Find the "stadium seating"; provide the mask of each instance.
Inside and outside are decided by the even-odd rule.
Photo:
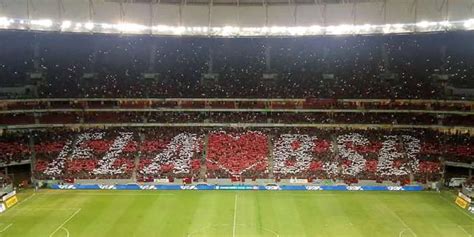
[[[268,178],[271,170],[277,179],[294,177],[308,179],[342,179],[352,183],[362,179],[403,181],[409,179],[411,174],[419,181],[433,180],[439,177],[441,166],[441,158],[452,161],[473,162],[473,139],[468,135],[452,135],[424,130],[391,132],[380,130],[335,130],[284,128],[250,130],[242,129],[230,129],[222,130],[187,128],[156,128],[140,130],[108,129],[79,132],[65,131],[38,133],[34,135],[36,159],[34,169],[36,178],[76,179],[81,178],[131,178],[136,171],[136,178],[143,181],[159,179],[190,178]],[[0,145],[1,150],[11,150],[29,152],[27,145],[20,146],[13,139]],[[10,160],[4,156],[1,160]],[[208,171],[204,177],[202,171]]]
[[[164,129],[162,130],[154,130],[145,132],[145,139],[142,143],[140,150],[141,154],[140,162],[138,168],[138,173],[141,179],[147,180],[156,178],[179,177],[190,177],[199,172],[202,146],[202,139],[198,134],[185,132],[181,133],[174,133]]]
[[[268,151],[267,136],[261,132],[255,131],[249,131],[241,133],[228,133],[224,131],[209,134],[207,146],[207,160],[209,177],[225,177],[229,175],[234,176],[249,175],[249,171],[252,175],[259,174],[258,176],[265,175],[268,167]],[[223,176],[222,174],[228,174]]]
[[[0,138],[0,163],[3,163],[4,165],[9,164],[12,162],[20,162],[25,160],[29,160],[31,156],[31,150],[28,144],[29,138],[22,135],[18,136],[14,134],[6,134]]]
[[[183,41],[170,40],[161,42],[156,52],[159,59],[153,65],[148,65],[142,60],[149,57],[147,50],[138,50],[132,46],[137,38],[101,40],[101,36],[95,35],[77,38],[54,34],[53,38],[64,43],[56,46],[55,53],[51,54],[48,46],[52,37],[34,37],[34,33],[26,33],[32,36],[25,38],[15,32],[9,32],[5,38],[14,41],[18,38],[17,46],[28,50],[33,43],[37,43],[41,57],[41,67],[48,76],[46,80],[38,89],[38,97],[61,98],[69,97],[84,98],[101,98],[105,97],[124,98],[322,98],[330,100],[309,102],[302,105],[307,108],[317,108],[332,106],[331,98],[385,98],[389,99],[404,98],[411,99],[446,98],[454,96],[445,93],[443,86],[432,82],[432,74],[441,67],[446,68],[446,74],[451,74],[449,83],[464,82],[473,74],[473,61],[469,50],[451,51],[458,45],[469,41],[472,34],[407,35],[368,38],[364,37],[346,37],[336,40],[332,38],[293,38],[290,43],[282,43],[280,39],[244,39],[236,41],[227,41],[223,39],[214,39],[211,44],[209,40],[191,39]],[[11,60],[2,64],[0,85],[27,84],[28,80],[23,73],[31,70],[31,65],[23,60]],[[209,44],[217,52],[227,52],[228,48],[237,49],[247,54],[237,54],[234,49],[230,57],[220,57],[214,68],[215,72],[220,74],[219,80],[211,85],[201,83],[201,75],[206,72]],[[269,83],[261,78],[265,67],[263,50],[267,45],[275,49],[271,51],[273,71],[280,73],[281,77],[277,80]],[[160,73],[160,78],[155,80],[142,80],[142,75],[150,66]],[[444,45],[447,49],[445,57],[449,59],[444,66],[439,59],[439,45]],[[382,42],[390,59],[390,68],[382,67],[386,63],[379,46]],[[28,59],[33,54],[29,50],[17,51],[16,58]],[[398,76],[393,80],[384,80],[381,75],[388,70]],[[184,103],[182,108],[203,108],[205,103]],[[82,78],[83,73],[91,73],[91,67],[97,76],[92,80]],[[90,60],[91,54],[98,58],[108,58],[113,55],[114,60],[95,60],[92,66]],[[277,108],[286,108],[291,105],[276,103],[271,106]],[[7,50],[10,44],[6,42],[0,46],[0,50]],[[416,42],[424,41],[429,36],[429,43],[420,44]],[[72,56],[70,52],[84,52]],[[323,75],[333,75],[329,80]],[[134,56],[130,58],[130,51],[134,51]],[[2,96],[12,96],[5,92]],[[227,103],[226,107],[233,107]]]

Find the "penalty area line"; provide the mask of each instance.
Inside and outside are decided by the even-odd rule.
[[[0,229],[0,233],[2,233],[12,226],[13,224],[14,223],[10,223],[10,224],[6,226],[6,227],[1,230]]]
[[[468,237],[472,237],[473,235],[466,231],[461,225],[457,225],[457,227],[461,229],[464,233],[466,233]]]
[[[23,200],[19,200],[18,204],[15,205],[10,208],[10,210],[13,210],[15,208],[16,210],[18,206],[22,206],[23,203],[29,200],[35,196],[37,194],[35,193],[32,194]]]
[[[51,237],[57,232],[61,229],[63,229],[67,232],[67,236],[69,236],[69,231],[65,228],[63,226],[79,213],[81,210],[80,208],[78,209],[67,219],[53,232],[48,236]]]
[[[454,206],[456,209],[457,210],[459,211],[468,217],[472,220],[474,220],[474,218],[472,216],[462,209],[458,208],[460,207],[456,205],[452,202],[440,194],[439,193],[439,197],[440,197],[449,203],[450,203],[450,205]]]

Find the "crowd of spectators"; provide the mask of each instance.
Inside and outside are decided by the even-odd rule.
[[[468,86],[474,72],[474,47],[466,47],[465,42],[472,39],[472,32],[441,34],[400,35],[369,37],[363,36],[278,39],[221,39],[132,36],[119,39],[115,36],[91,35],[73,36],[53,33],[15,32],[0,32],[0,50],[2,54],[16,57],[0,57],[0,87],[18,87],[34,84],[36,89],[24,95],[13,95],[7,91],[0,93],[1,97],[80,98],[298,98],[305,100],[292,102],[246,101],[53,101],[3,102],[1,110],[58,109],[78,109],[66,112],[16,112],[0,114],[0,125],[53,124],[144,123],[228,123],[325,124],[384,124],[474,126],[473,115],[402,112],[275,112],[268,109],[392,109],[472,111],[473,105],[442,102],[443,99],[471,99],[447,95],[445,86],[454,84]],[[422,182],[439,179],[443,160],[474,162],[474,138],[465,134],[448,134],[427,130],[413,129],[392,131],[374,130],[293,128],[225,128],[168,127],[170,128],[98,129],[77,131],[59,130],[9,132],[0,136],[0,162],[6,164],[34,158],[34,175],[40,179],[136,178],[141,181],[180,178],[266,178],[273,175],[277,178],[343,179],[353,183],[360,179],[405,181],[412,178]],[[262,112],[123,111],[113,110],[129,108],[170,109],[222,108],[227,109],[264,109]],[[359,99],[390,99],[382,102],[343,102],[342,98]],[[439,101],[422,103],[400,102],[395,99],[435,99]],[[216,81],[208,82],[201,76],[209,72],[220,74]],[[439,82],[432,76],[436,73],[450,76],[448,82]],[[41,72],[42,78],[30,79],[27,72]],[[277,73],[275,79],[262,79],[264,73]],[[208,58],[210,51],[214,52],[212,72]],[[157,73],[153,78],[144,79],[144,72]],[[83,109],[105,109],[90,112]]]
[[[11,184],[12,184],[12,182],[11,178],[7,176],[2,173],[1,173],[2,171],[0,170],[0,189],[2,189],[6,187]]]
[[[250,178],[268,178],[271,174],[280,179],[294,177],[300,178],[357,180],[361,179],[402,181],[412,178],[422,182],[439,179],[443,160],[469,163],[474,161],[474,138],[466,134],[449,134],[427,130],[370,130],[291,128],[231,129],[197,128],[171,128],[115,129],[78,131],[52,130],[27,134],[9,134],[10,140],[3,140],[0,153],[5,155],[9,151],[11,155],[1,157],[3,162],[10,162],[11,157],[21,157],[28,160],[35,151],[34,175],[41,179],[137,178],[142,181],[173,178],[227,178],[231,177]],[[17,145],[20,140],[13,138],[29,136],[35,145],[27,144]]]
[[[53,33],[15,32],[2,32],[0,48],[4,55],[15,55],[15,57],[3,57],[0,62],[0,86],[24,85],[30,83],[26,72],[42,71],[46,78],[39,83],[37,96],[58,98],[73,97],[168,98],[184,97],[253,98],[404,98],[412,99],[427,98],[446,98],[444,87],[433,79],[432,73],[450,75],[449,84],[469,81],[474,73],[473,47],[464,47],[472,37],[472,32],[441,34],[397,35],[371,37],[363,36],[274,39],[234,39],[184,38],[137,36],[120,37],[97,35],[68,35]],[[201,80],[203,74],[210,71],[209,54],[212,48],[214,58],[212,72],[219,73],[219,79],[210,83]],[[262,79],[262,73],[279,73],[278,79],[273,80]],[[146,79],[141,76],[145,72],[159,73],[158,78]],[[397,74],[388,80],[381,75]],[[264,56],[270,47],[270,59]],[[93,77],[83,77],[84,73]]]

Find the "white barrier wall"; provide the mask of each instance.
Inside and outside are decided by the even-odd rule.
[[[386,0],[356,3],[334,4],[254,4],[228,5],[184,4],[176,4],[124,3],[101,0],[0,0],[0,28],[5,28],[43,30],[56,30],[86,32],[139,33],[168,34],[212,34],[223,29],[211,29],[228,26],[227,31],[228,35],[234,35],[237,30],[228,27],[247,28],[299,27],[308,27],[312,26],[325,27],[344,25],[386,25],[413,24],[413,28],[396,31],[391,29],[384,33],[398,33],[417,30],[416,23],[427,22],[464,21],[474,18],[474,0]],[[255,35],[284,34],[266,29],[253,29]],[[173,27],[208,27],[205,29],[169,29],[162,26]],[[53,24],[48,21],[36,22],[29,24],[21,23],[20,20],[50,20]],[[429,28],[430,25],[421,24],[421,28]],[[111,25],[127,24],[116,28]],[[420,31],[433,31],[429,29],[420,29]],[[326,29],[323,29],[321,34],[326,34]],[[302,33],[295,31],[289,35]],[[350,33],[359,33],[352,29]],[[67,22],[62,27],[61,22]],[[85,26],[88,22],[94,24]],[[319,34],[315,32],[310,34]]]

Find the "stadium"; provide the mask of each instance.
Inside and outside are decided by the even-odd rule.
[[[474,237],[474,0],[58,0],[0,0],[0,237],[126,237],[133,236],[188,237]]]

